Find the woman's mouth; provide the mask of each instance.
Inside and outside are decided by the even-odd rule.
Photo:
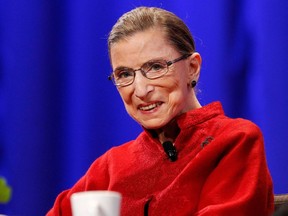
[[[140,105],[138,108],[143,111],[149,111],[154,109],[162,104],[162,102],[156,102],[158,103],[154,103],[147,105]]]

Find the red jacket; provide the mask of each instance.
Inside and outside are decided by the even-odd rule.
[[[199,109],[190,111],[178,117],[177,121],[181,131],[174,143],[178,153],[178,159],[172,163],[167,157],[159,141],[147,131],[143,131],[136,139],[118,147],[114,147],[94,162],[84,176],[69,190],[62,192],[57,198],[53,208],[48,212],[47,216],[56,215],[66,216],[71,215],[70,202],[69,198],[73,192],[91,190],[111,190],[121,192],[122,198],[121,216],[144,215],[144,208],[153,216],[171,215],[220,216],[259,216],[270,215],[273,211],[273,194],[272,183],[266,161],[262,135],[258,127],[249,121],[242,119],[233,119],[226,117],[219,102],[215,102]]]

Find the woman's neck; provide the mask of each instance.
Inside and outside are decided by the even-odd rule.
[[[175,140],[180,132],[180,129],[177,123],[177,121],[175,118],[162,128],[154,130],[157,135],[160,142],[162,143],[166,141],[171,141],[173,144]],[[201,106],[193,91],[193,95],[191,97],[191,105],[189,106],[187,106],[187,110],[182,111],[184,112],[188,112],[190,110],[201,108]]]
[[[157,133],[160,143],[162,143],[166,141],[171,141],[173,143],[180,132],[180,128],[178,126],[177,122],[174,120],[171,121],[171,122],[164,127],[155,131]]]

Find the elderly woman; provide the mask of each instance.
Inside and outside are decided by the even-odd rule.
[[[109,51],[113,72],[109,78],[113,81],[117,88],[127,111],[131,117],[143,127],[143,132],[134,140],[117,147],[113,148],[95,161],[84,176],[70,189],[61,193],[57,198],[53,208],[49,211],[48,215],[71,215],[70,196],[75,192],[91,190],[108,190],[117,191],[122,194],[121,215],[220,215],[254,215],[270,215],[273,210],[273,195],[271,178],[267,167],[262,136],[258,127],[249,121],[242,119],[231,119],[224,115],[220,102],[215,102],[202,107],[196,96],[195,87],[199,78],[201,62],[201,55],[195,51],[194,41],[186,25],[174,14],[159,8],[139,7],[123,15],[113,27],[108,40]]]

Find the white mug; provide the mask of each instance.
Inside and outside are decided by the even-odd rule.
[[[121,198],[122,198],[120,193],[112,191],[102,191],[98,190],[100,191],[88,191],[78,192],[71,195],[71,200],[72,215],[75,216],[120,216]]]

